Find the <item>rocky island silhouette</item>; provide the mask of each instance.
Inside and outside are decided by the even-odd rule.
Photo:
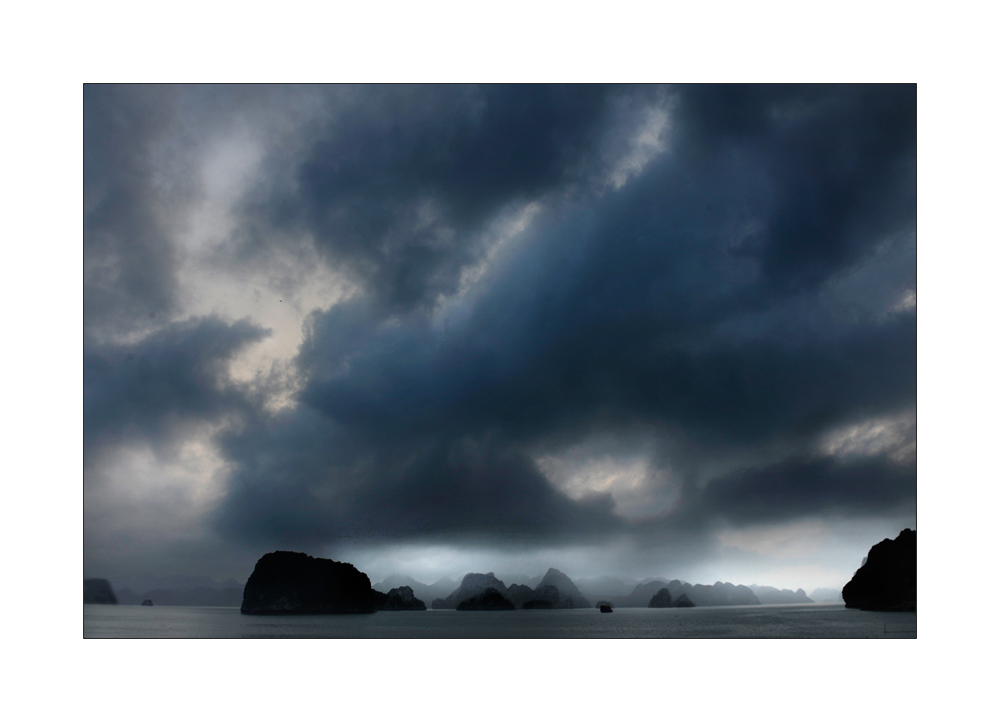
[[[415,597],[412,589],[408,585],[391,589],[387,594],[374,589],[372,591],[376,611],[426,611],[426,604],[421,600]]]

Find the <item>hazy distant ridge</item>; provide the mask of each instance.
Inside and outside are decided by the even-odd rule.
[[[662,589],[668,589],[672,598],[679,599],[683,594],[696,606],[722,606],[772,604],[794,604],[815,602],[803,589],[791,590],[753,584],[748,586],[719,581],[712,585],[692,584],[674,579],[648,578],[640,582],[624,580],[614,577],[584,578],[576,582],[558,570],[551,567],[544,577],[527,578],[522,575],[515,577],[518,581],[507,585],[493,573],[471,573],[466,575],[458,586],[443,594],[433,595],[432,589],[441,590],[441,581],[431,587],[404,576],[394,575],[373,587],[382,590],[405,581],[418,595],[417,588],[431,600],[434,609],[453,609],[461,602],[483,592],[487,588],[495,588],[519,608],[530,599],[551,600],[551,587],[557,588],[561,594],[553,607],[589,607],[591,598],[609,600],[616,607],[647,607],[654,595]],[[534,589],[522,583],[529,580],[537,583]]]
[[[807,603],[813,603],[814,600],[807,596],[804,590],[800,588],[793,592],[787,589],[778,589],[774,587],[751,584],[749,587],[755,594],[762,604],[784,604]]]

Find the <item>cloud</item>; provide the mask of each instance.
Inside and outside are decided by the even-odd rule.
[[[251,388],[234,386],[229,380],[227,364],[239,350],[269,335],[267,331],[246,320],[228,324],[217,318],[207,317],[172,323],[133,344],[88,344],[84,354],[84,437],[85,461],[101,446],[134,439],[162,442],[181,424],[214,421],[232,412],[250,412],[253,408]]]
[[[86,85],[84,91],[84,332],[106,331],[125,333],[141,328],[147,319],[173,312],[176,302],[177,249],[170,239],[178,208],[186,204],[195,191],[185,164],[187,157],[183,138],[177,138],[172,99],[177,91],[172,87]]]
[[[747,245],[744,251],[760,259],[762,272],[774,288],[787,291],[814,288],[838,268],[859,260],[874,239],[901,228],[916,229],[916,85],[818,86],[712,85],[687,87],[679,107],[678,126],[685,130],[677,145],[700,157],[710,154],[731,152],[754,157],[771,187],[773,207],[761,246]]]
[[[621,104],[621,96],[648,94],[640,89],[593,86],[524,86],[382,86],[353,88],[330,97],[327,123],[314,132],[294,162],[273,159],[274,176],[246,201],[245,250],[265,247],[276,234],[309,235],[331,264],[348,270],[392,313],[430,305],[458,289],[463,270],[489,253],[483,229],[501,211],[591,182],[602,173],[625,174],[647,158],[662,126],[637,115],[648,110]],[[613,111],[636,113],[626,124],[642,137],[635,143],[620,140]],[[626,159],[625,168],[612,167]]]
[[[92,336],[84,359],[87,448],[167,437],[186,425],[238,416],[241,423],[214,427],[225,474],[217,506],[205,514],[214,532],[248,547],[266,542],[316,550],[325,544],[457,546],[504,549],[605,546],[646,559],[694,559],[718,550],[718,525],[761,527],[820,516],[896,517],[915,500],[911,415],[916,387],[915,90],[912,86],[681,86],[674,88],[579,86],[333,87],[279,92],[183,91],[148,95],[129,89],[99,89],[88,96],[87,259],[86,302]],[[200,201],[208,193],[214,238],[209,251],[177,263],[178,225]],[[287,366],[261,367],[258,386],[245,381],[265,324],[276,327]],[[213,295],[259,315],[243,322],[212,315],[179,322],[224,274]],[[246,280],[281,273],[296,313],[269,298],[266,313]],[[200,168],[240,167],[239,183],[184,179],[188,157]],[[250,128],[222,151],[202,126]],[[282,404],[266,405],[268,373],[281,374]],[[176,163],[164,165],[162,148],[177,148]],[[238,356],[242,382],[228,375]]]
[[[802,516],[827,514],[848,515],[874,515],[898,512],[900,506],[915,502],[916,464],[900,465],[884,458],[867,459],[843,463],[828,458],[818,459],[793,458],[768,467],[745,470],[715,481],[709,485],[697,503],[709,513],[739,524],[785,521]]]
[[[874,463],[854,469],[874,486],[860,485],[846,468],[817,461],[782,461],[830,428],[912,404],[915,385],[915,317],[911,312],[884,319],[860,318],[832,300],[842,273],[871,260],[887,236],[911,228],[910,206],[843,194],[847,185],[890,182],[889,196],[912,193],[906,168],[912,146],[900,145],[894,118],[877,92],[837,90],[825,98],[753,97],[729,124],[691,130],[707,100],[681,94],[677,133],[700,145],[648,161],[641,174],[613,193],[593,189],[583,198],[547,198],[514,250],[496,262],[476,281],[482,288],[457,311],[433,319],[418,305],[385,321],[378,298],[359,296],[313,316],[297,362],[306,382],[299,398],[306,410],[289,417],[287,431],[248,432],[250,441],[231,441],[231,459],[278,447],[295,473],[244,462],[223,515],[229,528],[289,533],[427,536],[505,532],[510,538],[581,533],[584,518],[596,534],[657,528],[656,524],[628,526],[607,497],[569,498],[529,460],[548,454],[550,472],[561,451],[596,434],[655,436],[654,450],[688,478],[701,478],[715,456],[743,459],[744,472],[703,489],[690,488],[681,508],[694,517],[716,513],[750,521],[774,504],[776,518],[839,505],[873,511],[913,494],[913,474]],[[481,211],[464,217],[470,225],[487,221],[486,197],[509,197],[511,187],[542,193],[554,177],[540,161],[494,180],[466,176],[456,187],[426,148],[418,161],[387,182],[396,200],[423,178],[449,208],[469,201]],[[864,154],[880,137],[897,150],[829,172],[840,153]],[[854,217],[856,225],[825,226],[830,214]],[[717,495],[729,488],[740,503],[729,509]],[[387,150],[375,163],[403,162]],[[438,130],[444,144],[455,142],[450,131]],[[795,118],[774,110],[799,108]]]

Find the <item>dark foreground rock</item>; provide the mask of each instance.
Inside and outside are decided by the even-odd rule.
[[[421,600],[415,597],[412,589],[408,585],[397,588],[393,588],[387,593],[382,593],[373,589],[373,596],[375,600],[375,608],[379,611],[426,611],[426,604]]]
[[[843,589],[842,594],[845,605],[850,608],[880,611],[916,611],[917,565],[916,532],[905,528],[895,540],[886,539],[872,547],[863,566],[859,568],[852,579]]]
[[[83,579],[83,600],[84,604],[118,604],[117,599],[108,580],[101,578]]]
[[[681,594],[674,602],[672,606],[675,607],[694,607],[695,605],[687,596],[686,594]]]
[[[145,599],[141,602],[140,606],[150,606],[148,607],[154,606],[154,605],[151,599]]]
[[[376,611],[369,577],[350,564],[326,559],[314,558],[304,553],[284,551],[277,551],[265,555],[259,560],[245,586],[241,611],[245,614],[304,614],[371,613]]]
[[[665,586],[655,593],[651,599],[648,605],[649,608],[664,608],[672,606],[672,602],[670,592]]]
[[[488,588],[479,594],[461,602],[457,605],[456,609],[460,611],[500,611],[515,610],[514,604],[498,591],[493,588]]]

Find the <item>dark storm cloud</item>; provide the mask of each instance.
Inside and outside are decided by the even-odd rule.
[[[789,520],[802,516],[837,515],[854,516],[883,514],[914,499],[916,480],[916,464],[900,464],[883,457],[845,461],[828,458],[794,458],[772,466],[741,471],[712,483],[693,505],[692,513],[712,514],[738,524],[756,524]]]
[[[670,326],[640,315],[620,317],[623,309],[603,304],[581,319],[575,293],[570,301],[530,317],[510,298],[502,317],[475,317],[470,325],[446,334],[393,329],[370,340],[364,349],[349,357],[349,368],[326,380],[316,366],[339,359],[343,329],[317,326],[317,338],[332,341],[328,346],[305,345],[302,354],[313,379],[302,393],[302,400],[369,438],[384,440],[434,434],[491,433],[509,442],[523,443],[568,429],[579,434],[600,425],[614,428],[635,423],[664,424],[682,431],[692,441],[714,446],[757,443],[781,434],[800,441],[833,424],[898,408],[912,400],[915,383],[915,323],[912,313],[874,327],[860,327],[840,335],[791,344],[772,338],[726,343],[694,351],[686,349],[686,336],[673,342]],[[324,320],[340,319],[339,309]]]
[[[484,249],[482,235],[485,223],[509,205],[536,199],[557,188],[564,189],[591,178],[604,164],[600,150],[613,139],[611,109],[622,96],[648,94],[645,90],[607,88],[602,86],[500,86],[380,86],[337,91],[331,98],[337,111],[290,170],[288,182],[275,181],[260,189],[248,203],[247,236],[266,246],[277,232],[307,231],[332,264],[351,271],[393,313],[433,303],[439,295],[455,291],[463,268],[478,261]]]
[[[611,498],[597,494],[581,502],[573,502],[554,489],[528,457],[473,437],[425,436],[399,443],[366,439],[312,411],[302,411],[291,420],[227,438],[224,448],[229,456],[239,460],[230,495],[215,520],[230,535],[250,541],[310,545],[333,541],[386,542],[417,538],[436,541],[478,541],[514,546],[553,539],[580,541],[624,527],[611,513]]]
[[[916,86],[749,86],[692,86],[684,90],[679,108],[678,148],[697,157],[735,150],[755,156],[775,194],[765,237],[747,244],[745,252],[760,259],[764,275],[776,290],[811,289],[839,268],[857,260],[870,246],[873,239],[892,231],[916,231]]]
[[[912,87],[680,88],[676,93],[670,153],[655,160],[618,192],[578,183],[598,166],[595,137],[617,131],[599,89],[409,89],[425,105],[399,100],[399,91],[376,91],[377,108],[318,143],[299,170],[300,192],[266,200],[268,222],[310,229],[335,259],[347,260],[369,281],[371,292],[313,317],[297,363],[304,376],[303,410],[225,438],[225,449],[236,470],[217,521],[231,534],[286,540],[472,537],[506,531],[510,537],[540,539],[622,531],[606,496],[575,503],[553,489],[531,459],[600,432],[653,431],[675,450],[693,477],[715,457],[747,458],[744,472],[701,486],[685,484],[686,525],[717,515],[747,520],[852,508],[869,513],[890,510],[915,489],[912,471],[883,461],[820,461],[807,453],[830,428],[913,407],[915,399],[915,310],[889,311],[886,295],[857,292],[859,280],[903,292],[915,278],[915,92]],[[543,197],[547,206],[519,247],[488,269],[477,292],[433,320],[423,310],[436,294],[454,290],[462,267],[479,259],[471,238],[511,201]],[[433,240],[412,213],[423,197],[441,211]],[[784,444],[799,461],[774,460],[773,449]],[[400,313],[392,323],[383,323],[385,302]],[[670,519],[634,529],[650,534]]]
[[[177,89],[161,86],[109,86],[92,84],[84,86],[84,330],[132,331],[143,326],[153,316],[171,313],[175,308],[177,252],[170,236],[171,214],[192,192],[186,180],[194,176],[184,164],[181,148],[185,139],[177,137],[173,100]]]
[[[84,355],[84,430],[85,458],[102,445],[117,441],[137,439],[163,441],[178,424],[195,421],[214,420],[229,412],[253,410],[252,397],[246,389],[230,385],[226,365],[240,349],[267,336],[267,331],[246,320],[228,324],[212,316],[173,323],[133,344],[87,344]]]

